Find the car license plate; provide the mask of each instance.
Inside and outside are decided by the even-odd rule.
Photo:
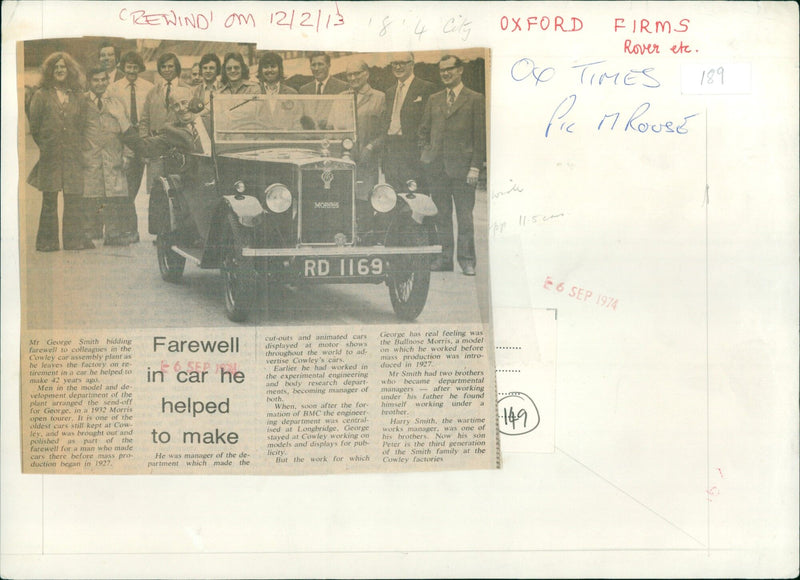
[[[384,263],[381,257],[334,257],[332,258],[305,258],[303,265],[303,278],[346,277],[381,276],[384,272]]]

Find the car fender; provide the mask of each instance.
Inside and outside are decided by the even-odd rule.
[[[176,182],[160,175],[154,182],[152,187],[149,192],[148,209],[148,232],[154,235],[161,235],[175,230],[176,228],[173,205],[173,200],[177,190],[180,186],[180,182]]]
[[[235,233],[242,246],[251,246],[254,236],[254,227],[258,217],[264,213],[262,208],[257,199],[251,196],[224,196],[214,212],[205,251],[204,251],[201,263],[201,268],[214,268],[219,267],[221,257],[220,246],[222,242],[222,232],[223,224],[230,214],[235,216],[238,229]]]
[[[411,216],[413,220],[420,224],[422,223],[424,218],[437,215],[438,211],[435,204],[429,195],[417,193],[413,194],[400,193],[398,196],[403,198],[411,210]]]
[[[253,228],[255,226],[259,218],[264,214],[264,210],[259,200],[252,196],[236,195],[225,195],[223,199],[227,208],[235,215],[242,226]]]

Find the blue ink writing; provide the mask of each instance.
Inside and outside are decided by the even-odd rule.
[[[547,138],[555,120],[562,120],[567,116],[574,106],[577,100],[577,96],[573,94],[565,98],[556,108],[553,112],[545,130],[545,137]],[[564,132],[573,133],[575,122],[569,123],[565,121],[560,124],[559,129]]]
[[[580,70],[579,81],[581,85],[596,86],[608,85],[631,86],[639,85],[648,88],[657,88],[662,85],[653,75],[654,68],[650,67],[644,67],[640,69],[630,69],[625,72],[603,70],[595,65],[602,65],[605,61],[594,62],[572,66],[572,68]]]
[[[555,75],[555,69],[551,67],[537,67],[532,59],[526,58],[522,58],[515,62],[511,68],[511,77],[516,81],[522,81],[528,78],[532,78],[536,87],[540,83],[544,83],[552,79]]]

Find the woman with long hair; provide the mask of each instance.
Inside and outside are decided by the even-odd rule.
[[[42,204],[36,243],[37,251],[55,251],[60,249],[58,215],[58,191],[63,193],[62,239],[64,249],[73,250],[90,249],[94,246],[86,231],[82,200],[83,192],[82,156],[80,147],[82,122],[81,113],[82,88],[84,77],[80,67],[70,55],[64,52],[56,52],[47,57],[42,65],[42,76],[38,91],[33,95],[30,105],[30,127],[32,136],[40,151],[39,159],[28,178],[28,183],[42,191]]]

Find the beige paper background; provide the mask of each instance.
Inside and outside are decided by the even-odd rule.
[[[798,564],[797,404],[798,204],[798,29],[795,3],[338,3],[348,25],[318,35],[268,26],[268,12],[294,7],[280,4],[236,4],[238,11],[253,11],[261,25],[248,31],[213,27],[214,39],[258,41],[260,47],[441,50],[447,47],[486,46],[492,50],[491,194],[509,190],[511,180],[525,190],[493,199],[492,222],[510,224],[492,240],[493,298],[496,306],[558,309],[555,454],[506,454],[502,471],[329,477],[86,477],[20,475],[18,427],[18,249],[16,245],[16,151],[16,113],[13,44],[17,39],[102,33],[130,37],[207,38],[210,33],[181,28],[134,27],[116,17],[122,4],[3,3],[2,458],[2,575],[17,577],[203,576],[208,577],[303,576],[795,576]],[[648,41],[646,36],[612,32],[614,18],[690,19],[689,31],[668,41],[684,40],[699,53],[623,56],[622,40]],[[653,116],[668,119],[699,112],[681,140],[592,131],[590,123],[610,111],[634,109],[648,99]],[[681,63],[751,64],[750,93],[731,95],[682,95]],[[662,87],[646,95],[634,89],[576,86],[570,66],[600,60],[615,70],[653,66]],[[556,15],[583,19],[581,33],[502,32],[499,18]],[[578,134],[542,136],[554,106],[572,92],[579,98]],[[546,276],[619,299],[613,312],[543,288]],[[510,66],[523,56],[555,68],[558,76],[539,88],[510,79]],[[161,10],[219,10],[219,4],[160,4]],[[519,228],[519,215],[564,216]],[[515,328],[495,328],[496,336],[515,336]],[[428,28],[420,37],[413,33],[418,19]],[[386,16],[395,23],[380,37]]]

